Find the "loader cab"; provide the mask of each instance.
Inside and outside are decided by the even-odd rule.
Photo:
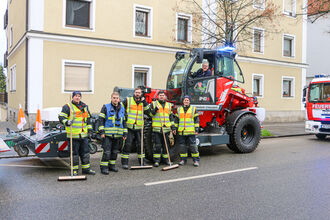
[[[168,77],[167,86],[167,92],[168,100],[177,104],[182,104],[182,97],[187,94],[191,96],[191,104],[200,105],[215,105],[218,100],[216,96],[217,92],[217,79],[223,77],[227,78],[231,80],[243,83],[244,79],[240,68],[235,59],[236,53],[226,51],[199,49],[193,49],[192,53],[177,52],[176,56],[176,60],[172,67]],[[203,77],[196,77],[197,72],[201,70],[203,60],[207,60],[209,63],[209,69],[211,72],[211,76]]]

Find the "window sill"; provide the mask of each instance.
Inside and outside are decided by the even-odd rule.
[[[292,96],[282,96],[282,99],[294,99],[296,97]]]
[[[294,13],[290,12],[283,12],[284,15],[291,18],[296,19],[297,17],[298,16]]]
[[[134,38],[148,39],[152,39],[152,37],[151,36],[143,35],[138,35],[134,34]]]
[[[86,31],[90,31],[94,32],[95,30],[93,28],[89,28],[80,26],[69,25],[65,25],[64,28],[67,29],[77,30]]]
[[[288,56],[282,55],[283,58],[287,58],[294,59],[296,57],[294,56]]]
[[[193,42],[189,41],[183,41],[177,40],[176,43],[183,44],[191,44]]]
[[[256,54],[260,54],[263,55],[265,53],[263,51],[257,52],[259,51],[251,51]]]
[[[68,91],[70,90],[66,90],[62,91],[62,93],[67,94],[71,94],[75,91],[79,91],[83,94],[94,94],[94,91],[90,90],[91,91],[86,91],[74,90],[70,91],[72,90]]]

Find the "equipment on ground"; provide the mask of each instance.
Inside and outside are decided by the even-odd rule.
[[[304,88],[303,95],[303,100],[302,100],[305,104],[306,111],[305,132],[315,134],[317,138],[322,140],[326,139],[327,135],[330,135],[330,75],[327,76],[323,75],[316,75],[314,79],[310,82],[308,87]]]
[[[191,105],[196,107],[199,114],[200,124],[200,131],[196,138],[196,142],[199,147],[205,147],[223,144],[227,144],[228,148],[237,153],[249,153],[254,151],[257,147],[260,141],[261,135],[261,123],[265,118],[265,109],[259,108],[257,98],[248,96],[243,88],[238,85],[245,82],[242,72],[235,58],[236,54],[233,50],[226,47],[218,50],[213,50],[197,48],[192,50],[190,53],[184,52],[177,52],[175,56],[176,59],[169,73],[166,88],[167,101],[174,105],[174,111],[176,111],[177,107],[182,105],[182,98],[186,95],[191,96]],[[153,146],[151,120],[150,118],[146,120],[144,128],[146,148],[146,158],[152,162],[152,150]],[[212,75],[207,77],[193,78],[196,72],[201,69],[203,59],[207,59]],[[160,89],[154,89],[142,87],[143,93],[148,103],[150,103],[157,98]],[[134,89],[128,89],[116,87],[114,90],[119,92],[121,100],[126,97],[133,94]],[[173,144],[169,150],[172,158],[177,158],[178,154],[178,148]]]

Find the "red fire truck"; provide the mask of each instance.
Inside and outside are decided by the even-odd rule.
[[[308,87],[304,91],[304,97],[303,101],[305,101],[306,113],[305,131],[309,133],[315,134],[318,139],[325,139],[327,135],[330,135],[330,75],[327,76],[323,75],[316,75],[314,79],[310,83]]]

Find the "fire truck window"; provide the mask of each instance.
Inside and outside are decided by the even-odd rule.
[[[330,101],[330,83],[326,83],[328,84],[324,84],[324,88],[323,99],[325,101]]]

